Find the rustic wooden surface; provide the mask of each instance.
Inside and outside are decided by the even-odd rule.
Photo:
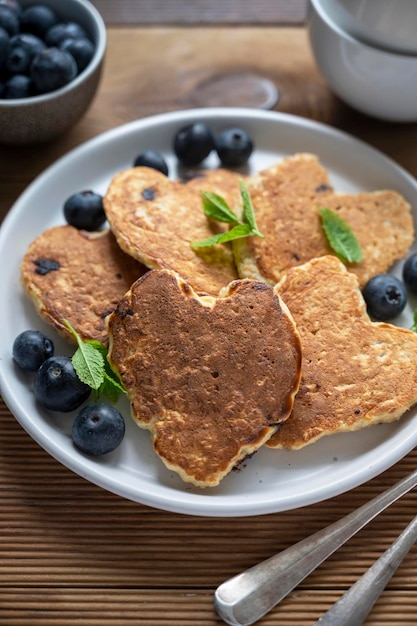
[[[284,513],[240,519],[217,519],[190,517],[155,510],[108,493],[78,477],[47,455],[21,428],[4,405],[0,403],[0,626],[65,626],[186,625],[212,626],[221,624],[213,609],[213,592],[220,582],[299,540],[354,509],[414,469],[417,457],[414,451],[385,474],[348,493],[319,504]],[[109,27],[108,55],[101,87],[91,108],[80,123],[60,139],[48,145],[22,149],[0,148],[0,214],[2,218],[29,182],[58,157],[89,138],[116,125],[154,113],[187,107],[198,102],[201,86],[209,81],[238,73],[259,74],[272,80],[282,93],[277,109],[332,124],[375,146],[417,175],[417,125],[384,124],[356,113],[335,98],[314,66],[304,28],[279,27],[187,27]],[[371,564],[415,515],[417,494],[410,493],[377,518],[305,580],[279,607],[259,622],[263,625],[310,626]],[[366,626],[415,626],[417,607],[416,550],[411,550],[366,621]],[[102,1],[110,11],[115,3]]]

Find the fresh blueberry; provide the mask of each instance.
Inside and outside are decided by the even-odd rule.
[[[211,131],[209,127],[202,123],[194,123],[178,130],[174,138],[174,151],[180,163],[186,166],[195,166],[202,162],[210,153],[214,147],[214,139]]]
[[[54,355],[54,345],[51,339],[39,331],[35,330],[26,330],[19,334],[14,340],[12,354],[15,361],[20,368],[34,372],[37,371],[44,361]]]
[[[20,25],[19,20],[17,13],[10,8],[4,4],[0,4],[0,26],[6,30],[11,37],[19,33],[20,29]]]
[[[64,40],[69,38],[74,39],[88,39],[88,36],[84,28],[76,22],[68,21],[70,22],[60,22],[51,27],[45,34],[45,41],[48,46],[53,47],[59,46]]]
[[[83,452],[93,456],[98,456],[109,453],[118,447],[123,439],[125,432],[125,423],[123,417],[117,409],[105,403],[95,403],[87,405],[80,410],[73,423],[72,430],[72,436],[75,446]]]
[[[168,166],[165,160],[160,153],[152,150],[146,150],[137,156],[134,161],[134,167],[141,166],[145,166],[159,171],[163,174],[168,176]]]
[[[222,164],[227,167],[236,167],[246,164],[250,157],[254,148],[252,140],[249,135],[245,130],[238,128],[230,128],[219,133],[215,139],[215,148]]]
[[[23,10],[21,5],[19,1],[17,0],[0,0],[0,6],[5,6],[12,10],[20,18],[21,15]]]
[[[389,274],[378,274],[370,279],[363,288],[363,296],[367,305],[369,315],[374,318],[381,321],[388,321],[398,316],[405,308],[407,301],[407,297],[405,288],[402,282],[397,278]]]
[[[31,63],[36,54],[44,50],[46,46],[42,40],[38,37],[29,33],[22,33],[12,37],[10,40],[5,66],[8,71],[13,74],[24,74],[29,73]]]
[[[31,33],[43,38],[48,30],[58,23],[58,19],[56,13],[48,6],[40,4],[30,6],[24,9],[20,17],[21,30],[24,32]]]
[[[63,209],[65,218],[68,223],[76,228],[81,230],[94,231],[98,230],[104,223],[106,219],[103,206],[103,199],[101,195],[89,190],[76,193],[71,196],[65,201]]]
[[[31,84],[31,80],[27,75],[21,74],[16,74],[12,76],[5,82],[4,86],[3,99],[15,99],[26,98],[32,95]]]
[[[71,54],[75,60],[79,73],[87,67],[93,57],[95,50],[93,43],[89,40],[84,38],[75,39],[71,38],[66,38],[63,42],[59,44],[59,48]]]
[[[40,94],[50,92],[60,88],[64,86],[74,79],[77,74],[77,68],[76,63],[72,56],[66,52],[55,47],[51,47],[42,51],[35,56],[31,65],[31,70],[30,74],[36,93]]]
[[[404,264],[403,269],[403,279],[405,283],[412,293],[417,293],[417,253],[414,253],[407,258]]]
[[[75,371],[70,358],[66,356],[52,356],[43,362],[35,374],[33,387],[35,396],[38,402],[47,408],[54,411],[67,412],[73,411],[81,405],[89,396],[91,392],[91,388],[80,380]]]

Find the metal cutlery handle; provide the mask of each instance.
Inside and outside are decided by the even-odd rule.
[[[340,599],[316,622],[314,626],[361,626],[380,595],[402,561],[417,539],[417,516],[398,537],[390,547]]]
[[[328,557],[383,510],[417,485],[417,470],[396,484],[346,516],[294,545],[221,584],[215,592],[214,602],[217,613],[230,626],[249,626],[258,620],[277,604],[309,574]]]

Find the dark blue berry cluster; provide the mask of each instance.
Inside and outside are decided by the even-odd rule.
[[[0,0],[0,99],[17,99],[30,97],[54,91],[68,84],[88,66],[95,52],[95,47],[85,29],[79,23],[61,20],[59,13],[59,2],[56,11],[44,4],[35,4],[23,7],[18,0]]]
[[[74,411],[87,401],[91,393],[91,388],[80,380],[73,366],[71,358],[67,356],[54,354],[54,343],[49,337],[37,330],[30,330],[22,331],[14,340],[12,351],[13,359],[18,367],[23,370],[34,373],[33,382],[33,390],[35,398],[40,405],[50,410],[65,413]],[[96,402],[82,406],[75,418],[72,427],[72,438],[75,446],[83,452],[92,456],[99,456],[109,453],[119,446],[124,437],[125,431],[125,425],[124,418],[116,408],[102,402]]]
[[[180,164],[186,167],[195,167],[200,165],[210,154],[214,150],[217,154],[222,166],[230,168],[243,166],[247,163],[254,149],[253,141],[248,133],[244,129],[236,127],[224,129],[216,135],[212,131],[209,126],[201,122],[196,122],[179,129],[174,136],[173,145],[173,150]],[[168,176],[168,165],[165,159],[159,152],[148,149],[138,155],[134,160],[133,165],[153,168]]]

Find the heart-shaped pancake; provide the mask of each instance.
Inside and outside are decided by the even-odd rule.
[[[278,292],[291,311],[301,337],[303,351],[302,378],[291,416],[276,432],[267,445],[276,448],[297,449],[315,441],[325,435],[356,430],[379,423],[396,421],[417,401],[417,334],[410,330],[384,323],[370,321],[356,275],[347,271],[344,265],[333,256],[326,256],[289,271],[277,287]]]
[[[67,339],[74,342],[73,336],[63,322],[65,318],[84,340],[95,339],[107,345],[108,339],[105,319],[114,309],[120,299],[136,279],[148,270],[120,249],[113,235],[109,230],[96,233],[81,231],[69,225],[63,225],[50,228],[37,237],[29,247],[21,264],[21,279],[22,285],[41,317]]]
[[[112,180],[103,201],[107,218],[121,248],[151,269],[169,269],[177,272],[200,294],[218,295],[219,290],[238,277],[231,245],[219,244],[210,248],[192,249],[190,243],[208,238],[227,229],[227,225],[209,220],[203,212],[201,191],[209,191],[219,194],[233,207],[239,190],[238,173],[222,169],[200,171],[193,178],[183,181],[169,179],[158,171],[145,167],[136,167],[118,173]]]
[[[325,237],[318,208],[325,207],[335,210],[351,228],[360,243],[363,253],[363,260],[348,267],[357,275],[362,286],[375,274],[386,272],[395,261],[405,256],[415,237],[410,206],[402,196],[394,191],[383,190],[370,193],[346,194],[333,192],[327,173],[313,154],[297,154],[283,160],[271,167],[249,177],[246,181],[254,207],[258,227],[266,238],[252,237],[233,241],[233,247],[240,277],[247,277],[275,284],[289,268],[302,264],[314,258],[333,253]]]
[[[200,487],[214,486],[244,458],[254,453],[275,431],[277,425],[288,418],[299,383],[301,364],[301,348],[298,333],[291,315],[273,288],[265,284],[247,280],[233,282],[217,297],[201,297],[176,273],[166,270],[152,270],[135,283],[109,318],[109,361],[122,379],[131,403],[132,416],[139,426],[151,431],[155,450],[167,467],[178,473],[184,480]]]

